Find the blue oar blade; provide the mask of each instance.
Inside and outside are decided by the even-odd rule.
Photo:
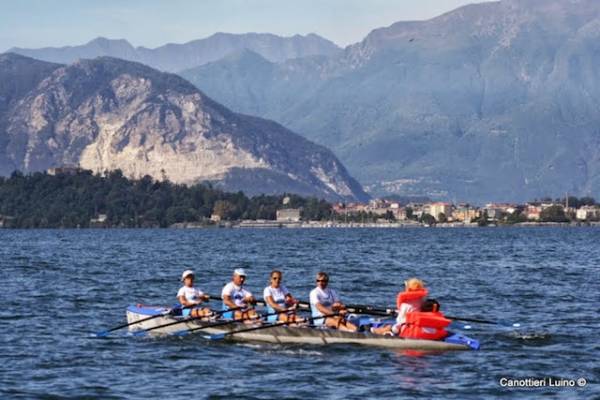
[[[98,337],[105,337],[109,335],[110,333],[111,332],[104,330],[106,331],[101,331],[96,333],[95,336]]]
[[[226,334],[224,333],[219,333],[221,334],[218,334],[208,335],[204,337],[210,340],[223,340],[226,336]]]
[[[189,334],[190,333],[189,330],[179,330],[181,331],[177,331],[172,334],[174,336],[185,336]]]
[[[139,331],[135,331],[131,332],[131,335],[138,337],[146,336],[147,334],[148,333],[144,330],[137,330]]]

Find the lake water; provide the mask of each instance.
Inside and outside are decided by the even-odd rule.
[[[600,228],[481,228],[473,229],[319,230],[42,230],[20,231],[0,230],[0,344],[0,398],[212,398],[347,399],[386,398],[533,398],[545,395],[556,398],[600,398],[599,326],[600,292]],[[181,272],[191,267],[197,274],[197,287],[216,295],[229,279],[232,269],[243,264],[249,273],[247,287],[261,298],[271,268],[283,269],[285,285],[299,298],[306,301],[318,270],[330,272],[330,286],[338,290],[344,302],[391,306],[406,277],[422,277],[446,314],[522,323],[522,329],[473,324],[465,333],[482,341],[482,350],[413,356],[387,349],[346,346],[325,347],[242,344],[207,342],[199,337],[155,338],[116,335],[101,340],[91,334],[124,322],[126,305],[137,303],[174,305]],[[500,386],[500,378],[586,378],[585,387],[565,388],[510,389]]]

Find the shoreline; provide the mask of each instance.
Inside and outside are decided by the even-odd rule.
[[[450,223],[429,226],[418,223],[409,224],[405,223],[391,223],[387,224],[375,223],[340,223],[298,222],[279,222],[274,221],[262,222],[246,222],[242,223],[221,223],[218,225],[207,225],[179,223],[174,226],[164,227],[105,227],[101,226],[87,227],[83,228],[79,227],[37,228],[24,228],[0,227],[0,231],[21,230],[108,230],[112,229],[125,230],[153,230],[157,229],[164,230],[225,229],[428,229],[459,229],[488,228],[600,228],[600,222],[582,223],[570,223],[532,222],[513,224],[491,224],[484,226],[480,226],[476,224]]]

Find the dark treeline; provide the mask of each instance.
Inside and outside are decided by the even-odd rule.
[[[302,218],[306,220],[322,220],[331,218],[331,205],[323,200],[287,194],[290,202],[283,207],[282,203],[286,195],[263,195],[250,198],[242,193],[228,193],[205,184],[198,184],[190,186],[174,184],[168,181],[157,181],[148,176],[135,180],[128,179],[118,170],[109,173],[105,176],[95,175],[90,171],[83,171],[73,174],[49,175],[45,173],[36,173],[25,175],[16,171],[8,178],[0,178],[0,214],[5,226],[20,228],[60,228],[89,227],[91,219],[103,214],[107,217],[103,225],[109,227],[165,227],[182,222],[206,222],[213,213],[219,215],[222,220],[259,219],[275,219],[277,208],[302,208]]]

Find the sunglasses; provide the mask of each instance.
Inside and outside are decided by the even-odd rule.
[[[281,279],[281,277],[274,277],[270,278],[273,280],[277,280],[280,281]]]
[[[317,280],[315,281],[317,282],[328,282],[328,279],[319,279]]]

